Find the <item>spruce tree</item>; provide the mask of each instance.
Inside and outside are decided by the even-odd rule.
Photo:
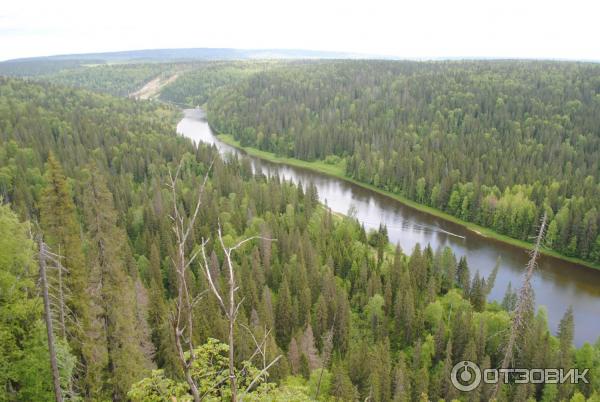
[[[404,355],[405,354],[401,353],[396,364],[393,375],[393,402],[406,402],[410,400],[411,390],[410,378],[407,369]]]
[[[284,277],[283,282],[279,291],[276,308],[275,317],[275,330],[278,344],[284,348],[287,348],[290,342],[293,326],[294,319],[293,318],[292,303],[287,278]]]
[[[456,273],[457,277],[457,282],[459,286],[463,291],[464,298],[468,297],[470,290],[470,273],[468,264],[465,256],[460,258],[458,265]]]
[[[371,388],[371,394],[374,401],[389,401],[391,398],[392,385],[391,380],[392,369],[390,348],[388,338],[376,344],[372,350],[369,358],[371,362],[371,372],[369,381]]]
[[[132,384],[143,376],[150,365],[141,348],[140,335],[136,330],[134,282],[127,273],[124,261],[124,248],[127,244],[124,240],[124,233],[118,226],[116,213],[112,196],[103,177],[96,166],[90,169],[85,193],[86,219],[90,240],[90,297],[92,304],[92,327],[88,334],[93,343],[91,347],[94,358],[88,371],[88,379],[89,393],[95,397],[102,395],[109,396],[116,400],[123,400]],[[108,389],[103,389],[108,384],[112,386]],[[106,376],[108,381],[101,380]]]
[[[559,344],[559,350],[558,363],[559,367],[567,370],[573,367],[573,357],[572,348],[574,333],[574,316],[572,307],[570,306],[565,313],[559,324],[558,334]],[[567,382],[564,383],[559,385],[559,395],[561,399],[566,399],[573,393],[573,385]]]
[[[346,368],[341,362],[337,361],[333,363],[332,372],[331,395],[335,401],[353,401],[357,400],[359,396],[358,391],[351,381]]]
[[[88,299],[86,290],[88,271],[82,250],[81,232],[76,209],[68,187],[67,180],[57,159],[50,152],[46,166],[45,182],[40,201],[40,219],[45,241],[54,252],[62,256],[62,264],[66,269],[64,283],[68,296],[65,302],[73,316],[67,322],[70,343],[75,353],[81,357],[82,345],[85,341],[82,329],[88,325]]]

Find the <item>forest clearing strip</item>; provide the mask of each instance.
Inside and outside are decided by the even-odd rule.
[[[173,82],[178,78],[178,74],[173,74],[173,75],[165,79],[160,75],[157,77],[146,83],[143,87],[129,95],[130,98],[140,99],[144,99],[144,100],[153,98],[159,95],[161,89],[165,86]]]

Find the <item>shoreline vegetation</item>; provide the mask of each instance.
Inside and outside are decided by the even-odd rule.
[[[218,133],[213,129],[219,139],[227,144],[243,151],[249,155],[275,163],[285,164],[310,170],[337,178],[391,198],[411,208],[462,226],[474,234],[526,250],[532,250],[534,244],[497,233],[493,230],[470,222],[465,221],[440,210],[410,200],[400,195],[345,176],[343,162],[336,164],[329,164],[322,161],[305,161],[288,157],[278,156],[271,152],[263,151],[253,147],[244,147],[231,134]],[[562,260],[590,269],[600,270],[600,266],[581,259],[564,255],[558,252],[544,247],[540,252],[545,256]]]

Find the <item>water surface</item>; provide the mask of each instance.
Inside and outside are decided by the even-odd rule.
[[[485,276],[489,275],[500,256],[500,269],[489,299],[501,301],[510,281],[514,290],[520,286],[523,272],[529,256],[527,251],[474,233],[461,226],[408,207],[391,198],[337,178],[300,168],[270,162],[250,157],[254,170],[270,176],[276,174],[285,179],[306,184],[311,182],[316,185],[320,200],[328,205],[334,212],[345,213],[353,206],[359,221],[363,223],[366,229],[377,229],[380,223],[387,225],[390,241],[401,246],[404,251],[409,254],[417,242],[424,246],[429,243],[434,249],[445,246],[451,247],[458,257],[466,254],[472,275],[477,270]],[[569,305],[573,306],[575,318],[575,343],[579,346],[586,341],[595,342],[600,335],[600,270],[595,270],[548,256],[542,256],[533,279],[533,286],[538,306],[546,306],[550,328],[555,334],[559,322]],[[223,143],[213,134],[200,109],[188,109],[177,127],[177,131],[195,142],[214,144],[222,154],[242,154],[243,152]]]

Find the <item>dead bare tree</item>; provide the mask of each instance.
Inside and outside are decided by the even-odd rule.
[[[63,276],[70,271],[61,263],[63,257],[60,253],[60,246],[58,254],[53,253],[48,245],[44,242],[44,253],[46,268],[46,285],[48,289],[50,306],[50,312],[53,320],[58,328],[59,334],[62,339],[66,341],[69,334],[66,323],[67,321],[74,326],[80,326],[76,316],[67,305],[67,300],[70,295],[69,289],[64,286]]]
[[[215,284],[216,278],[213,278],[210,268],[206,252],[206,246],[209,240],[203,240],[201,248],[203,259],[204,271],[208,281],[210,289],[216,298],[229,324],[228,336],[229,352],[229,378],[232,402],[238,401],[238,388],[235,370],[235,351],[234,330],[240,307],[243,301],[236,303],[236,293],[239,289],[236,279],[232,257],[233,252],[252,240],[259,239],[266,241],[272,241],[276,240],[260,236],[253,236],[240,241],[232,247],[227,247],[224,242],[220,224],[219,223],[218,234],[219,243],[224,254],[226,264],[228,273],[228,287],[227,294],[222,294]],[[282,356],[278,356],[268,364],[264,365],[262,370],[256,375],[242,395],[250,391],[253,387]],[[255,341],[257,348],[257,353],[264,353],[261,349],[261,344]]]
[[[526,313],[531,307],[533,300],[533,292],[531,282],[537,263],[539,257],[547,222],[547,214],[544,213],[536,239],[535,245],[531,251],[529,260],[526,269],[521,289],[520,289],[516,307],[513,313],[513,317],[508,341],[505,350],[505,354],[501,366],[501,377],[495,387],[490,399],[495,400],[499,391],[505,375],[506,370],[512,361],[517,338],[520,333],[524,325],[524,318]]]
[[[332,324],[329,330],[322,337],[323,341],[322,356],[322,365],[320,374],[316,389],[315,395],[315,399],[317,399],[320,392],[321,382],[322,382],[323,372],[329,363],[333,349],[333,342],[335,326],[337,317],[337,312],[333,318]]]
[[[262,367],[263,369],[268,366],[266,362],[267,356],[266,347],[266,343],[271,332],[271,329],[264,328],[264,334],[263,339],[259,342],[254,334],[250,328],[243,324],[239,324],[249,333],[252,338],[256,348],[254,352],[248,360],[251,361],[258,355],[260,355],[262,362]]]
[[[53,382],[55,398],[57,402],[62,402],[63,400],[61,384],[56,352],[54,335],[52,314],[50,306],[50,300],[48,288],[47,273],[47,265],[46,261],[50,256],[45,243],[44,243],[40,237],[38,242],[39,248],[39,269],[41,286],[44,305],[44,318],[46,323],[48,344]]]
[[[318,396],[319,396],[323,373],[329,363],[333,349],[333,341],[334,333],[335,317],[332,325],[330,330],[325,333],[323,337],[322,365],[315,393],[315,400],[318,400]]]
[[[69,274],[69,270],[62,264],[63,257],[60,252],[60,245],[58,254],[54,253],[48,245],[43,240],[43,235],[38,227],[38,261],[40,270],[39,275],[39,282],[44,303],[44,317],[47,329],[51,331],[51,338],[47,340],[53,344],[50,359],[56,359],[56,339],[67,342],[72,330],[81,330],[81,324],[76,315],[67,304],[70,299],[70,290],[64,283],[64,275]],[[73,400],[78,394],[73,379],[84,370],[81,364],[78,360],[69,378],[64,378],[66,388],[61,390],[61,399]],[[35,237],[30,231],[30,237]],[[46,298],[47,300],[47,311],[46,308]]]
[[[191,368],[195,360],[193,337],[193,306],[198,301],[198,297],[192,297],[187,281],[187,270],[198,255],[198,250],[189,255],[186,249],[187,241],[197,219],[202,203],[202,198],[213,163],[211,163],[198,190],[195,207],[190,217],[179,207],[177,192],[177,185],[183,163],[182,159],[174,176],[169,170],[169,187],[172,193],[173,211],[170,217],[173,222],[173,230],[176,242],[176,256],[172,260],[177,280],[177,295],[175,312],[170,316],[175,335],[175,341],[179,359],[183,367],[185,377],[195,402],[201,401],[198,385],[191,374]],[[189,354],[189,358],[185,357],[184,344]]]
[[[262,362],[262,368],[261,372],[253,378],[252,382],[248,385],[245,391],[241,394],[239,399],[242,401],[243,395],[251,391],[253,386],[264,376],[268,373],[269,368],[279,361],[282,356],[280,354],[267,365],[267,343],[271,330],[265,327],[264,331],[264,335],[260,343],[249,327],[241,324],[250,334],[255,344],[256,348],[254,352],[248,360],[252,361],[255,356],[260,355]]]
[[[58,292],[59,312],[59,319],[62,339],[66,339],[67,335],[65,320],[65,290],[63,284],[63,272],[67,270],[60,262],[60,257],[59,257],[56,265],[57,267]],[[58,256],[60,256],[60,245],[58,251]]]
[[[235,369],[235,349],[234,332],[236,320],[243,300],[237,303],[235,295],[239,288],[237,284],[233,264],[232,253],[248,242],[257,239],[268,241],[275,240],[260,236],[253,236],[242,240],[232,247],[226,247],[224,243],[220,224],[218,230],[219,243],[224,253],[228,271],[228,295],[222,295],[216,286],[206,253],[206,247],[208,240],[202,239],[201,247],[189,254],[186,247],[191,231],[194,226],[202,204],[202,198],[210,172],[214,163],[214,159],[209,167],[199,188],[194,209],[189,218],[178,202],[177,187],[182,165],[182,161],[178,166],[177,170],[174,175],[169,172],[170,181],[168,185],[172,193],[173,205],[173,212],[171,216],[176,243],[176,255],[172,262],[177,279],[177,290],[176,307],[171,316],[171,320],[175,335],[175,341],[178,355],[184,370],[184,374],[195,402],[201,401],[205,395],[200,395],[199,388],[191,373],[191,368],[196,358],[194,353],[193,334],[193,308],[202,294],[196,296],[192,296],[187,280],[187,270],[201,252],[203,258],[202,265],[209,284],[209,291],[214,294],[229,323],[229,380],[233,402],[238,401],[238,387]],[[263,369],[256,375],[242,395],[250,391],[253,387],[282,356],[278,356],[268,364],[263,364]],[[256,342],[257,351],[252,355],[261,354],[266,363],[266,355],[264,350],[269,332],[266,332],[265,339],[261,342]],[[190,358],[185,358],[186,348]]]

